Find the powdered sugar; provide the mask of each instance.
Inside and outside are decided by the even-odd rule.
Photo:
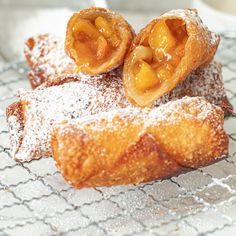
[[[200,18],[196,9],[174,9],[176,10],[172,10],[166,13],[159,17],[169,17],[180,18],[184,20],[187,24],[187,28],[188,26],[188,24],[192,22],[195,24],[199,26],[207,31],[208,29],[206,25],[202,22],[201,18]],[[207,41],[212,45],[215,45],[216,43],[219,39],[219,35],[213,32],[210,32],[210,34],[206,34],[205,37],[207,37]],[[198,35],[195,35],[196,39]]]
[[[59,75],[73,73],[75,73],[75,69],[76,67],[72,59],[65,54],[64,49],[63,41],[54,36],[49,34],[44,34],[46,35],[41,35],[28,39],[24,50],[25,54],[27,60],[29,65],[33,69],[29,72],[29,76],[31,79],[31,83],[33,87],[36,87],[45,81],[52,79]],[[33,45],[32,49],[29,44],[30,40]]]
[[[69,131],[68,128],[71,124],[85,131],[85,126],[92,123],[89,127],[96,130],[100,130],[104,129],[109,130],[114,128],[114,118],[118,116],[124,123],[125,125],[127,121],[133,123],[137,122],[138,125],[144,125],[144,130],[149,127],[168,124],[177,124],[186,120],[210,120],[214,119],[213,113],[217,111],[223,118],[223,112],[220,107],[215,106],[208,102],[204,98],[198,97],[184,97],[175,101],[171,101],[156,108],[152,109],[147,108],[143,109],[132,107],[122,109],[118,109],[114,111],[108,112],[104,112],[94,115],[72,120],[68,120],[60,124],[54,124],[60,134],[64,134]],[[221,126],[222,125],[218,120],[218,125]],[[104,126],[102,120],[106,121]],[[217,124],[217,121],[214,122]]]
[[[23,135],[23,131],[21,125],[17,116],[11,115],[13,116],[8,117],[8,128],[11,140],[11,150],[13,154],[15,154],[20,145],[21,138]]]
[[[220,105],[223,98],[226,98],[226,94],[224,88],[221,71],[221,65],[216,62],[211,62],[206,68],[202,69],[198,69],[189,75],[187,79],[180,84],[174,89],[168,93],[167,93],[155,102],[155,105],[160,105],[169,101],[180,98],[186,95],[189,96],[200,96],[205,97],[207,101],[217,105]]]
[[[15,158],[24,161],[28,161],[33,158],[38,158],[42,155],[51,155],[50,138],[51,125],[56,122],[68,119],[72,119],[118,108],[126,107],[130,106],[126,99],[121,89],[121,85],[117,78],[107,78],[109,79],[98,80],[100,79],[82,80],[79,82],[66,83],[62,85],[45,88],[37,89],[33,91],[19,89],[19,96],[21,101],[25,104],[24,123],[24,134],[19,132],[19,135],[24,135],[20,148],[15,154]],[[15,117],[9,117],[8,119],[9,127],[15,126]],[[14,134],[19,131],[18,127],[13,133]]]

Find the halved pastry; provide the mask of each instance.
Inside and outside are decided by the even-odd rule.
[[[135,184],[172,176],[182,171],[186,171],[207,165],[218,161],[227,155],[228,151],[228,137],[223,128],[224,118],[224,113],[220,108],[209,103],[202,98],[197,97],[193,98],[185,97],[179,100],[173,101],[154,109],[148,109],[128,108],[109,113],[104,113],[97,115],[72,121],[65,121],[54,126],[52,134],[52,144],[53,156],[56,161],[57,165],[65,179],[76,188],[131,184]]]
[[[173,10],[155,19],[144,28],[140,32],[135,38],[132,44],[130,51],[125,60],[123,75],[123,81],[127,97],[132,103],[142,107],[151,106],[153,102],[174,88],[179,83],[185,79],[190,73],[199,67],[208,65],[214,56],[219,42],[219,36],[209,31],[207,27],[202,22],[198,15],[196,10],[188,9],[183,10]]]
[[[75,63],[64,53],[62,41],[51,35],[48,34],[44,35],[40,35],[35,37],[31,37],[27,42],[25,48],[25,55],[30,69],[28,73],[29,80],[33,89],[44,83],[43,87],[47,86],[47,87],[71,81],[80,81],[81,77],[88,79],[90,79],[81,73],[75,73],[76,69]],[[219,63],[213,61],[209,65],[204,68],[200,68],[192,72],[188,77],[172,90],[161,97],[161,98],[154,102],[154,106],[162,104],[175,99],[181,98],[184,96],[201,96],[206,98],[211,103],[221,106],[227,115],[232,111],[232,107],[229,102],[223,84],[221,66]],[[121,78],[121,69],[120,67],[115,70],[92,78],[96,80],[111,77]],[[122,89],[123,91],[122,81],[118,80],[118,84],[117,89]],[[103,83],[107,83],[106,79]]]
[[[134,33],[131,27],[125,20],[123,17],[116,13],[107,9],[102,8],[92,7],[93,8],[86,9],[74,14],[70,19],[67,26],[65,48],[66,52],[76,63],[78,71],[93,75],[104,73],[109,71],[123,64],[124,58],[129,49],[134,36]]]

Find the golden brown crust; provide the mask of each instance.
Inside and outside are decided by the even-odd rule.
[[[124,66],[123,75],[123,81],[126,93],[127,98],[133,103],[141,107],[151,106],[153,102],[162,96],[162,95],[176,87],[176,85],[183,81],[191,72],[200,67],[206,66],[211,62],[214,56],[218,46],[220,40],[219,36],[214,34],[208,30],[206,26],[204,26],[197,14],[197,11],[192,9],[187,9],[185,10],[174,10],[163,15],[157,18],[152,21],[145,27],[140,31],[134,39],[129,52],[126,57]],[[133,73],[130,70],[132,69],[131,65],[133,61],[133,56],[134,50],[137,46],[142,45],[145,39],[150,33],[156,23],[161,21],[165,21],[168,19],[180,19],[185,22],[187,31],[188,39],[185,45],[185,51],[184,55],[180,61],[174,73],[170,78],[166,78],[156,89],[145,91],[139,91],[136,87],[134,83]]]
[[[224,116],[220,108],[210,104],[201,98],[191,98],[185,97],[185,98],[172,102],[154,109],[141,110],[137,109],[124,109],[112,114],[103,114],[90,118],[85,121],[81,120],[72,123],[64,122],[55,126],[52,133],[52,142],[53,155],[62,174],[67,181],[77,188],[87,187],[104,186],[139,183],[175,175],[181,171],[208,165],[221,159],[228,151],[228,138],[223,129]]]
[[[73,14],[69,21],[67,26],[65,46],[65,50],[68,55],[73,59],[79,68],[80,71],[86,73],[90,75],[95,75],[108,72],[123,64],[125,55],[129,49],[132,42],[134,36],[134,32],[132,28],[124,18],[120,15],[114,12],[103,8],[93,7],[91,8],[82,10],[82,11]],[[96,66],[86,66],[81,62],[81,58],[78,56],[77,51],[74,46],[74,40],[72,34],[75,23],[79,21],[79,19],[83,19],[94,20],[97,16],[101,16],[108,19],[113,19],[117,22],[116,26],[116,30],[120,37],[121,43],[116,49],[110,57],[108,57],[106,61]]]

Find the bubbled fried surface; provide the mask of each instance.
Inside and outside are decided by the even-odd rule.
[[[139,183],[159,178],[163,178],[174,175],[179,172],[191,168],[196,168],[210,164],[219,160],[228,153],[228,137],[223,129],[224,115],[221,109],[207,102],[202,98],[193,98],[185,97],[179,100],[173,101],[154,109],[142,109],[132,108],[122,109],[118,111],[87,117],[83,119],[68,121],[55,125],[52,134],[52,146],[54,158],[65,179],[77,188],[93,186],[108,186],[120,184]]]

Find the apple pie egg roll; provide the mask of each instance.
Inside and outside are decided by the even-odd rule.
[[[227,155],[228,151],[228,137],[223,128],[224,118],[224,114],[221,108],[207,102],[205,99],[197,97],[193,98],[185,97],[179,100],[172,101],[153,109],[149,109],[127,108],[112,112],[104,113],[71,121],[65,121],[55,124],[53,128],[51,140],[53,155],[59,169],[66,180],[76,188],[133,184],[141,183],[157,179],[170,177],[184,171],[186,171],[211,164],[221,159]]]

